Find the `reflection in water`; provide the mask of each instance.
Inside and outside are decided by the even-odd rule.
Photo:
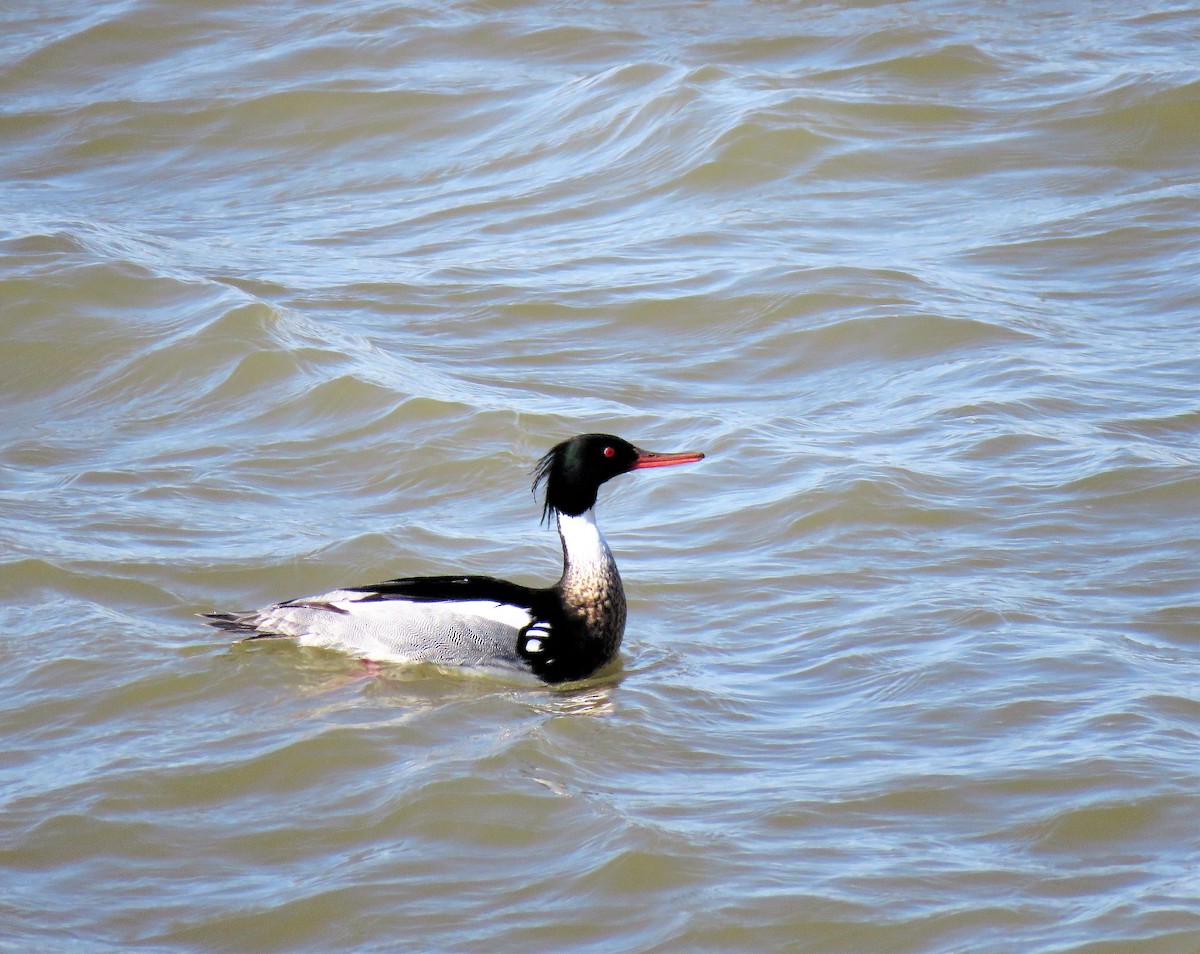
[[[620,661],[600,676],[584,682],[559,686],[548,686],[529,678],[490,670],[463,668],[444,668],[425,663],[407,666],[347,658],[334,651],[297,647],[280,640],[279,645],[286,646],[303,681],[298,691],[301,695],[323,699],[322,707],[313,714],[345,711],[361,707],[365,698],[394,708],[400,713],[422,711],[494,693],[518,702],[537,713],[549,715],[610,715],[614,710],[614,696],[625,673]],[[264,678],[286,679],[286,675],[273,668]]]
[[[555,715],[590,715],[594,716],[611,715],[614,711],[614,699],[620,685],[620,674],[606,677],[603,681],[590,683],[569,688],[546,690],[536,696],[531,694],[528,698],[532,708],[541,713]]]

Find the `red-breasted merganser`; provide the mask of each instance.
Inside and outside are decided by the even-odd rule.
[[[586,678],[612,661],[620,648],[626,616],[626,600],[614,557],[595,523],[593,511],[599,487],[612,478],[633,470],[682,464],[703,460],[702,452],[660,453],[645,451],[616,436],[586,433],[557,445],[537,463],[533,488],[545,485],[543,520],[555,516],[565,558],[562,579],[548,588],[534,588],[487,576],[438,576],[394,579],[372,586],[343,588],[326,594],[279,603],[257,611],[206,615],[211,625],[232,632],[249,633],[248,639],[290,636],[302,645],[333,648],[373,661],[519,669],[552,684]]]

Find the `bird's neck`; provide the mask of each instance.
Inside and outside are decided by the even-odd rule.
[[[607,637],[619,639],[624,626],[626,605],[621,579],[613,556],[596,523],[591,509],[578,516],[558,513],[557,521],[564,554],[564,571],[558,587],[565,603],[571,611],[585,618],[588,629],[594,632],[607,631]]]
[[[562,513],[557,514],[557,525],[563,548],[564,558],[564,579],[581,575],[585,576],[616,571],[615,561],[609,548],[595,521],[594,512],[590,509],[577,517]]]

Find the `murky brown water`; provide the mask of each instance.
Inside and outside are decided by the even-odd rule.
[[[0,13],[0,622],[0,947],[5,950],[452,951],[1200,951],[1200,284],[1200,7],[1176,4],[776,4],[275,4],[251,7],[182,2],[38,4]],[[532,463],[555,441],[600,428],[653,447],[706,449],[704,465],[613,482],[598,511],[631,593],[622,669],[584,688],[554,692],[420,669],[371,672],[353,660],[279,644],[231,647],[192,615],[397,576],[465,570],[547,581],[557,576],[558,547],[528,490]]]

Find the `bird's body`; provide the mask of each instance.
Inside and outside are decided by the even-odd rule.
[[[371,586],[343,588],[321,595],[279,603],[256,611],[208,615],[211,625],[255,638],[289,637],[304,645],[336,649],[374,661],[498,668],[530,673],[551,684],[585,678],[613,660],[620,647],[626,616],[626,601],[613,555],[595,523],[593,509],[599,484],[629,470],[694,462],[703,458],[700,453],[659,454],[643,451],[612,435],[591,434],[578,436],[555,447],[539,464],[535,486],[546,483],[545,516],[555,516],[564,552],[564,573],[555,585],[538,589],[487,576],[445,576],[400,578]]]

